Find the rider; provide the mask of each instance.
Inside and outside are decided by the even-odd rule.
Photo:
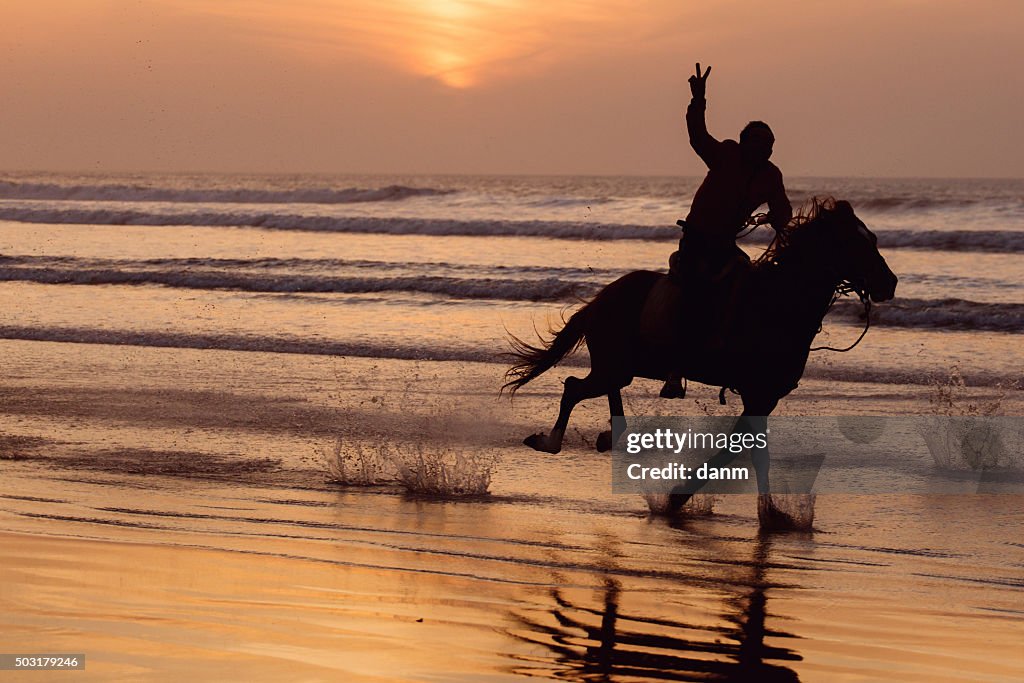
[[[738,263],[745,263],[750,260],[735,243],[736,237],[750,221],[752,212],[764,203],[769,209],[767,215],[754,219],[755,224],[769,223],[776,231],[783,230],[792,217],[792,207],[787,197],[781,171],[769,161],[775,139],[770,127],[762,121],[752,121],[741,131],[738,143],[730,139],[719,141],[709,134],[705,121],[706,99],[706,83],[711,67],[701,74],[701,65],[696,63],[696,74],[688,78],[692,97],[686,112],[686,121],[690,144],[709,169],[691,204],[690,212],[685,220],[678,250],[670,259],[670,277],[678,283],[692,283],[694,279],[714,282],[722,279]],[[667,382],[661,394],[672,396],[682,394],[681,379],[673,374]],[[712,334],[715,338],[723,334],[727,320],[720,314]]]

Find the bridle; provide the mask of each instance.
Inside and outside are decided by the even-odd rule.
[[[860,334],[854,342],[845,348],[837,348],[827,345],[823,346],[811,347],[810,352],[820,351],[847,352],[856,347],[864,338],[870,326],[870,318],[871,302],[869,294],[866,289],[866,285],[862,286],[849,279],[840,279],[836,285],[829,302],[822,313],[821,322],[818,327],[816,334],[821,332],[824,319],[839,298],[852,294],[857,295],[863,307],[864,327]],[[787,236],[777,230],[765,253],[776,253],[780,250],[784,250],[789,244]],[[762,221],[766,214],[760,213],[750,217],[744,227],[751,226],[746,231],[739,234],[737,238],[747,237],[761,225],[766,225]],[[838,277],[833,270],[832,275]]]
[[[853,293],[857,294],[863,306],[865,325],[857,339],[850,345],[841,349],[829,346],[810,347],[809,352],[820,351],[849,352],[863,340],[870,326],[870,319],[871,301],[866,290],[856,287],[851,281],[842,281],[836,287],[829,303],[822,316],[822,323],[836,301],[841,297]],[[823,326],[819,324],[818,330],[819,334]]]

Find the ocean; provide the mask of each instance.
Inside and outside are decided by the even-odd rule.
[[[797,532],[764,534],[753,496],[734,494],[710,502],[714,513],[669,521],[651,515],[641,496],[612,493],[610,459],[593,448],[609,417],[605,400],[588,401],[576,410],[561,454],[539,454],[521,444],[523,436],[551,427],[563,379],[587,359],[580,353],[521,390],[513,402],[499,396],[509,332],[528,339],[625,272],[665,269],[699,178],[83,174],[0,174],[0,346],[6,359],[0,394],[0,622],[7,652],[85,653],[84,680],[224,679],[269,680],[847,680],[1018,681],[1024,678],[1020,496],[988,494],[818,495],[812,527]],[[814,352],[801,386],[779,404],[778,415],[1022,415],[1024,180],[790,178],[787,183],[795,207],[818,195],[846,199],[871,230],[899,282],[895,300],[874,306],[868,336],[850,353]],[[739,400],[719,405],[717,388],[692,385],[685,401],[658,401],[659,383],[640,379],[624,391],[627,415],[736,415]],[[914,457],[914,471],[956,484],[968,474],[922,451],[898,453],[879,440],[853,455],[841,475],[857,477],[857,456],[882,473],[888,459]],[[863,329],[860,304],[846,298],[834,306],[816,343],[847,346]],[[770,236],[764,228],[741,243],[755,257]]]
[[[331,354],[388,358],[489,361],[506,350],[505,329],[521,334],[546,323],[622,274],[636,269],[665,270],[679,234],[674,221],[686,215],[698,178],[115,175],[8,174],[0,177],[0,278],[5,318],[0,328],[1,338]],[[818,195],[847,199],[879,239],[879,247],[901,280],[895,301],[875,309],[870,342],[845,357],[819,353],[808,374],[835,379],[903,382],[935,379],[958,363],[972,382],[992,384],[1021,376],[1020,334],[1024,329],[1024,284],[1020,278],[1024,228],[1024,180],[796,179],[787,183],[795,207]],[[844,346],[858,335],[860,306],[842,301],[825,326],[823,341]],[[753,255],[763,248],[771,232],[766,227],[743,242]]]

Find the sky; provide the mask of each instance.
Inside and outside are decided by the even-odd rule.
[[[1024,3],[1019,0],[776,0],[769,2],[743,0],[288,0],[0,0],[4,28],[0,35],[0,168],[10,170],[566,174],[693,175],[703,168],[687,145],[683,116],[695,61],[713,67],[708,83],[708,127],[718,138],[735,137],[746,120],[770,122],[777,137],[774,160],[786,175],[985,177],[1024,177],[1024,134],[1020,107],[1024,99]]]

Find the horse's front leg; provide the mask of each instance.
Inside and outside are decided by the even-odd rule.
[[[733,433],[752,434],[765,433],[767,426],[767,417],[777,404],[777,399],[756,401],[744,397],[744,410],[733,429]],[[751,455],[760,494],[767,494],[769,490],[769,465],[770,459],[767,447],[751,449]],[[668,509],[669,513],[677,512],[689,499],[703,487],[706,482],[698,479],[692,479],[689,483],[676,486],[671,492]],[[706,464],[711,468],[721,468],[732,462],[739,454],[726,449],[721,450],[709,459]]]
[[[562,443],[569,418],[573,409],[580,401],[598,396],[607,392],[607,385],[591,373],[586,378],[582,379],[571,376],[565,380],[563,393],[560,404],[560,411],[555,424],[549,434],[539,433],[529,436],[522,442],[538,451],[552,453],[560,452]]]
[[[769,479],[770,457],[767,445],[762,448],[755,445],[751,450],[751,458],[756,477],[759,494],[766,494],[770,492]],[[762,415],[746,417],[745,432],[754,434],[767,433],[767,415]]]
[[[766,434],[768,427],[768,416],[777,405],[779,399],[752,398],[744,397],[744,404],[745,428],[747,433],[758,434]],[[769,451],[766,444],[764,448],[756,447],[751,449],[751,456],[757,482],[759,495],[765,495],[770,493],[769,477],[770,461]]]

